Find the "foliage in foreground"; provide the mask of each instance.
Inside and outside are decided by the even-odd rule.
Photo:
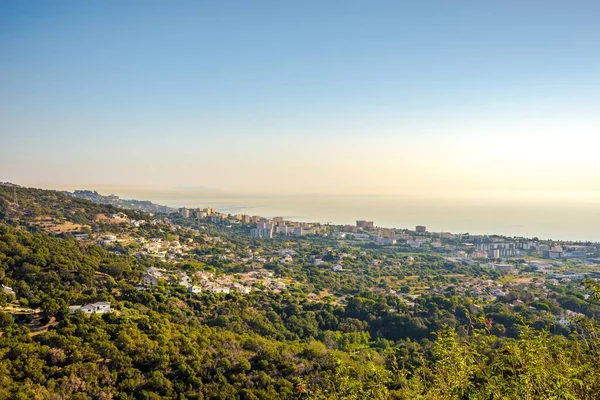
[[[112,254],[100,247],[25,229],[21,219],[0,226],[0,281],[14,288],[19,299],[10,299],[0,292],[0,307],[17,300],[22,307],[41,308],[39,322],[30,315],[11,315],[0,312],[0,399],[353,399],[597,399],[600,392],[600,341],[597,323],[592,317],[573,321],[575,328],[550,335],[543,324],[534,328],[525,311],[511,315],[491,308],[484,315],[468,315],[464,301],[454,294],[424,297],[410,310],[395,299],[361,293],[350,299],[346,305],[309,302],[301,291],[282,294],[264,293],[192,296],[175,287],[161,287],[148,291],[137,291],[131,283],[138,282],[147,261]],[[54,208],[55,217],[76,218],[89,223],[101,208],[88,210],[85,200],[74,203],[84,208],[80,215],[75,211],[65,216],[64,203],[72,201],[59,194],[41,192],[43,207]],[[101,300],[111,301],[116,312],[103,315],[68,314],[67,305]],[[507,325],[505,330],[492,323],[491,316]],[[582,309],[586,303],[564,297],[574,305]],[[600,295],[600,287],[590,283],[591,292]],[[29,329],[46,324],[46,328],[33,332]],[[320,280],[329,275],[322,274],[313,279]],[[438,268],[431,259],[429,268]]]

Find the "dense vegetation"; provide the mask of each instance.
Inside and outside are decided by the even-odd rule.
[[[33,222],[39,216],[67,219],[96,228],[95,215],[117,210],[57,193],[19,188],[20,208],[11,207],[12,190],[0,187],[0,282],[15,289],[15,299],[0,292],[0,306],[17,305],[39,310],[38,315],[0,313],[0,399],[438,399],[597,399],[600,392],[600,339],[598,335],[597,308],[572,287],[558,287],[552,297],[537,300],[531,294],[515,292],[512,296],[549,312],[536,315],[523,306],[512,309],[493,305],[476,312],[469,311],[469,297],[449,289],[437,295],[420,296],[411,307],[397,297],[366,290],[378,282],[382,271],[360,270],[371,261],[369,252],[344,265],[359,272],[347,276],[310,266],[306,259],[293,266],[271,265],[274,272],[303,283],[280,293],[256,291],[244,296],[236,293],[192,295],[175,286],[160,286],[151,290],[138,290],[135,286],[147,266],[170,267],[162,262],[114,254],[97,245],[77,241],[69,234],[54,235],[39,229]],[[382,254],[382,259],[402,264],[385,273],[392,277],[420,274],[434,284],[447,278],[448,273],[487,277],[489,273],[476,267],[459,266],[425,254],[409,264],[403,254]],[[112,302],[114,313],[100,315],[69,314],[68,305],[102,300]],[[566,328],[551,324],[552,310],[566,306],[586,314]],[[307,300],[307,292],[325,290],[349,295],[347,302]],[[189,262],[187,267],[243,271],[248,267],[215,261],[209,264]],[[251,241],[234,233],[231,248]],[[319,244],[305,241],[306,256]],[[148,228],[148,234],[165,235],[159,228]],[[207,247],[200,255],[210,257],[215,249]],[[336,253],[356,251],[342,248],[331,252],[333,261]],[[590,283],[590,295],[597,289]]]

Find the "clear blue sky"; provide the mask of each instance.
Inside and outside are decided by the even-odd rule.
[[[572,190],[600,190],[597,148],[600,132],[600,1],[281,1],[0,1],[0,179],[31,185],[109,184],[161,187],[202,185],[221,189],[292,191],[298,183],[311,191],[396,193],[398,179],[411,188],[480,187],[474,183],[465,186],[465,173],[471,182],[495,180],[501,189],[556,189],[557,173]]]

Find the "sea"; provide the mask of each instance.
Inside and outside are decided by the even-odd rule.
[[[201,191],[164,190],[141,193],[116,192],[123,198],[134,198],[177,207],[211,207],[220,211],[234,214],[238,213],[268,217],[283,217],[289,220],[338,224],[355,224],[357,220],[369,220],[381,227],[412,229],[417,225],[425,225],[428,231],[479,234],[494,234],[555,240],[591,241],[600,242],[600,198],[555,197],[550,199],[543,196],[512,196],[487,194],[483,196],[459,197],[412,195],[317,195],[255,195],[212,193]]]

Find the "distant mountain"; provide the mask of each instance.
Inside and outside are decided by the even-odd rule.
[[[168,214],[177,210],[165,205],[160,205],[147,201],[128,199],[122,199],[118,196],[114,195],[100,195],[97,191],[83,190],[76,190],[73,192],[64,192],[67,194],[77,198],[89,200],[95,203],[113,205],[117,207],[158,214]]]

